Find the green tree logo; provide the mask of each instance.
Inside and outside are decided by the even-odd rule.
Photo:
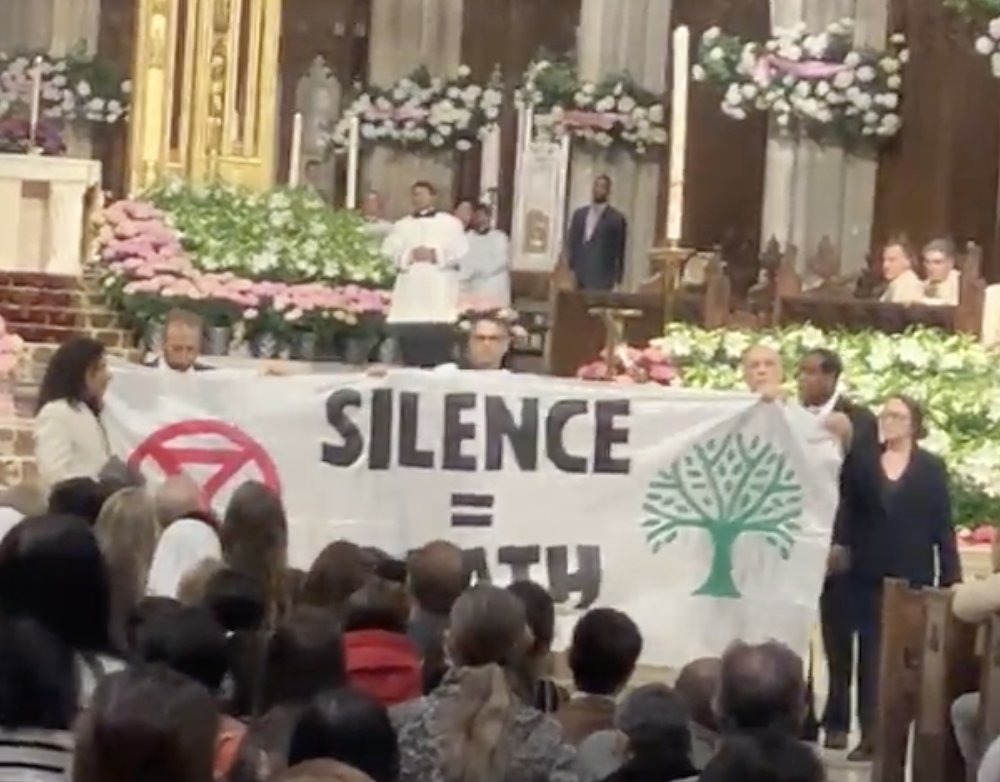
[[[750,534],[762,535],[787,560],[796,541],[793,533],[801,531],[802,489],[795,471],[788,463],[785,455],[771,444],[757,436],[748,439],[743,434],[735,433],[696,444],[654,479],[645,497],[643,510],[647,516],[642,525],[654,553],[658,553],[663,546],[674,542],[682,529],[701,529],[710,536],[713,546],[712,564],[707,578],[694,595],[738,599],[741,595],[733,579],[733,547],[739,537]]]

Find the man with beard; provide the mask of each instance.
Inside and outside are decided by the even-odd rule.
[[[620,285],[623,277],[627,236],[627,221],[623,214],[608,204],[611,191],[611,179],[603,174],[595,179],[593,186],[592,203],[577,210],[572,217],[566,243],[569,263],[579,290],[609,291]]]

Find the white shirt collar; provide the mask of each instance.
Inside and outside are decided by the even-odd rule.
[[[810,406],[806,408],[809,412],[824,418],[832,413],[841,396],[840,390],[838,389],[833,394],[827,402],[820,406]]]

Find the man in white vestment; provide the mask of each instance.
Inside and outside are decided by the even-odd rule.
[[[435,209],[436,189],[429,183],[421,181],[414,184],[411,190],[414,213],[397,221],[383,245],[383,252],[395,262],[398,272],[387,323],[396,332],[404,365],[428,368],[451,361],[454,336],[453,328],[458,314],[459,284],[459,262],[470,250],[462,223],[454,216]]]
[[[921,303],[925,297],[924,283],[913,269],[913,260],[909,251],[901,242],[893,242],[886,246],[883,252],[882,268],[887,287],[880,298],[882,302],[905,304]]]
[[[959,306],[959,291],[960,273],[956,268],[956,251],[954,243],[948,239],[935,239],[926,245],[923,251],[924,266],[927,278],[925,285],[925,296],[923,303],[931,305]]]
[[[506,233],[493,227],[491,207],[483,203],[476,205],[468,234],[469,252],[461,261],[461,291],[463,296],[497,307],[508,307],[511,303],[510,263],[509,241]]]

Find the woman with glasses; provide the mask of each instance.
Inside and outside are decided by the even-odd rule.
[[[879,416],[879,430],[882,447],[879,463],[880,508],[867,525],[859,525],[852,551],[852,572],[859,639],[859,708],[862,718],[862,744],[852,755],[853,761],[871,758],[878,674],[878,648],[881,618],[882,585],[885,578],[907,580],[913,587],[948,586],[961,580],[961,567],[952,525],[951,501],[947,471],[941,459],[919,447],[918,442],[926,434],[923,411],[918,403],[904,395],[893,395],[886,400]]]

